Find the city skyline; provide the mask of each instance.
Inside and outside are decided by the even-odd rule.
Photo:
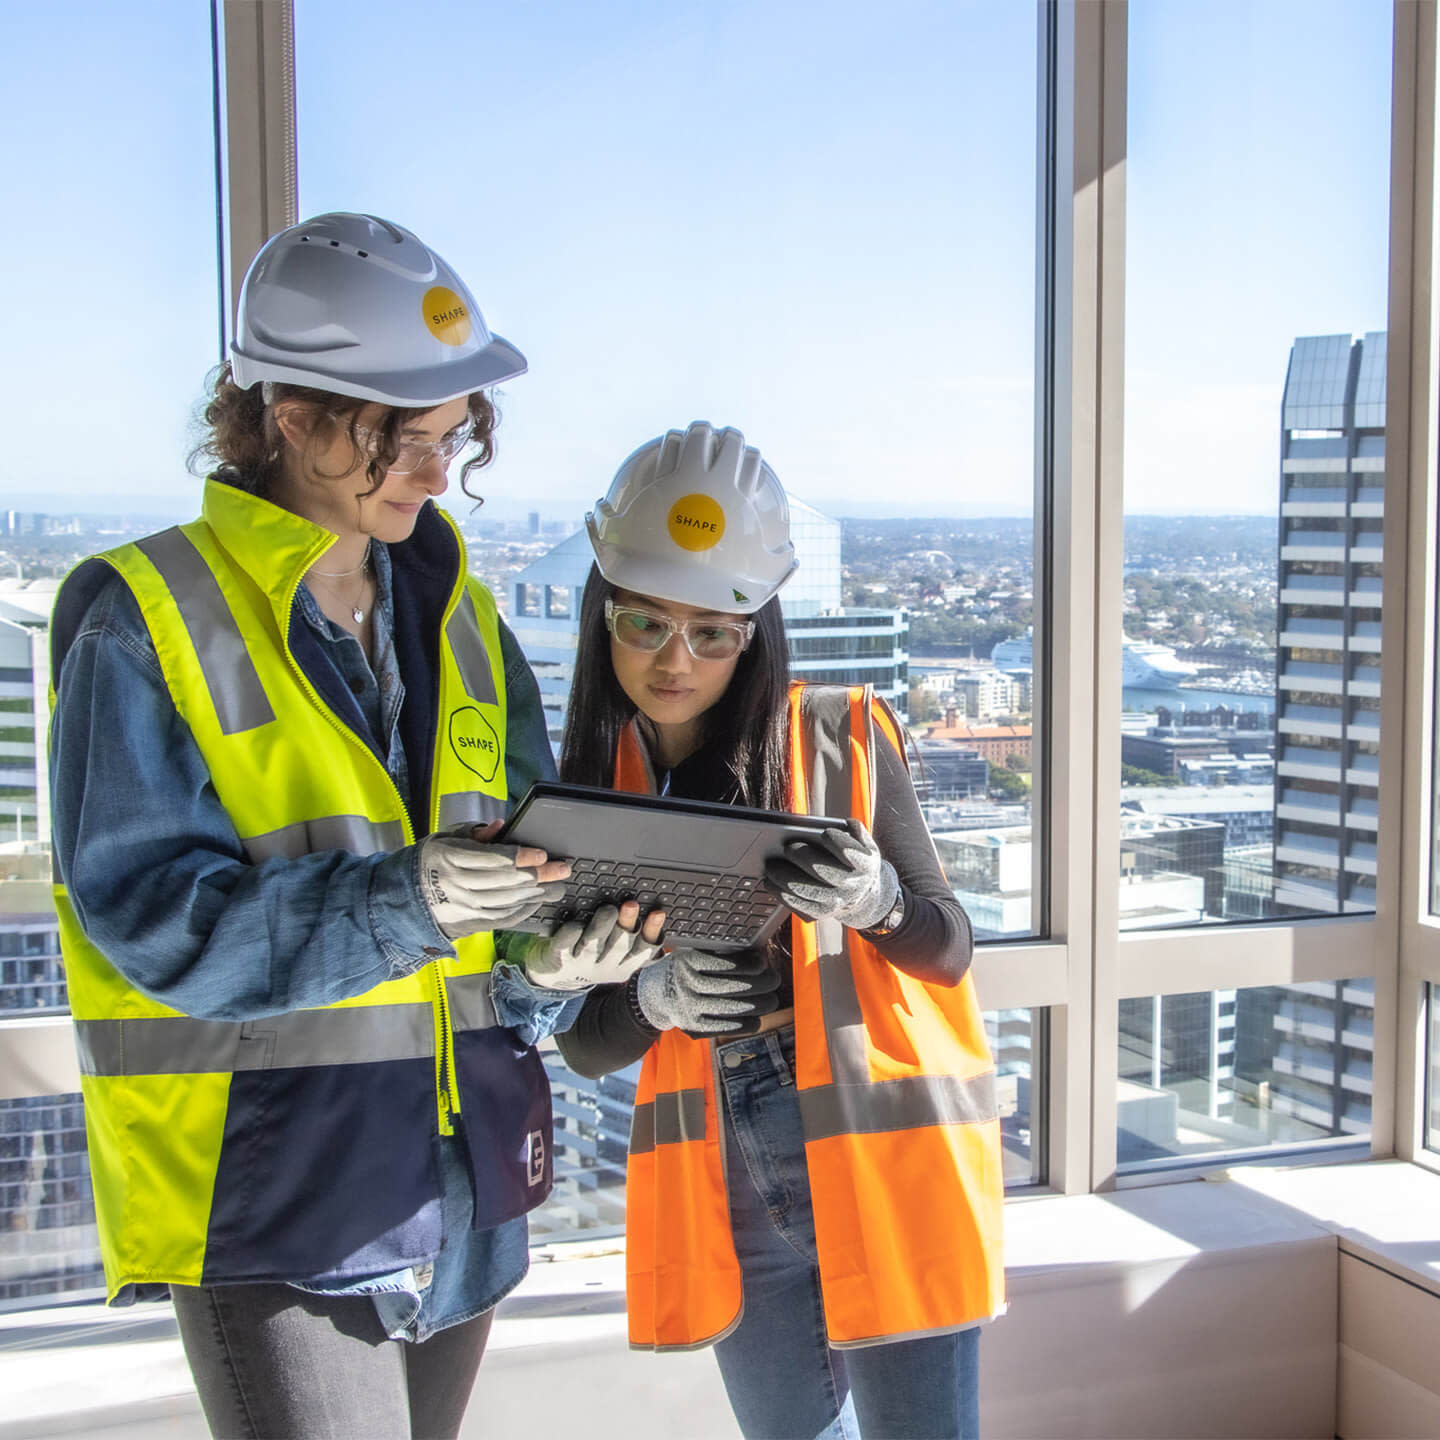
[[[435,0],[424,28],[368,23],[379,0],[301,0],[296,37],[300,209],[370,208],[418,228],[471,280],[488,322],[530,354],[532,372],[505,389],[498,461],[482,482],[499,514],[544,494],[554,511],[580,514],[637,442],[699,416],[742,427],[797,496],[832,514],[1028,514],[1033,502],[1036,8],[1025,3],[906,3],[886,16],[846,3],[822,32],[804,25],[804,8],[635,2],[602,17],[577,4],[490,14]],[[1389,9],[1277,0],[1265,6],[1134,5],[1130,16],[1126,427],[1127,507],[1135,513],[1265,513],[1274,499],[1275,422],[1284,357],[1294,335],[1378,330],[1385,325]],[[50,12],[8,6],[0,17],[0,46],[36,59],[12,77],[0,150],[15,194],[87,221],[55,230],[0,265],[0,301],[27,344],[0,357],[0,381],[26,420],[0,465],[0,498],[30,508],[86,508],[123,491],[127,508],[169,515],[194,509],[200,482],[184,472],[203,375],[218,354],[208,23],[200,11],[138,28],[94,0],[72,0]],[[425,72],[437,33],[449,51],[493,60],[483,83],[450,87],[439,126],[428,109],[358,131],[351,121],[356,74]],[[59,299],[99,327],[101,383],[75,387],[77,335]],[[154,161],[139,181],[121,159],[136,152]],[[1285,176],[1323,172],[1328,186],[1289,186]],[[148,228],[114,227],[107,215],[148,215]],[[474,186],[474,137],[483,137],[483,185]],[[1344,106],[1313,106],[1319,90],[1345,95]],[[145,444],[117,444],[140,421]]]

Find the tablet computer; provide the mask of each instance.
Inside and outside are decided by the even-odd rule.
[[[584,920],[600,905],[635,899],[643,912],[665,909],[664,941],[722,952],[761,945],[789,914],[764,884],[764,863],[795,839],[816,840],[826,828],[846,828],[845,820],[768,811],[740,806],[542,781],[532,785],[496,839],[541,848],[552,858],[571,858],[573,865],[563,898],[544,907],[516,929],[548,935],[570,918]]]

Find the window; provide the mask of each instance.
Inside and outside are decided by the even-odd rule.
[[[0,351],[0,380],[11,416],[4,495],[0,505],[0,907],[0,1047],[7,1046],[6,1020],[61,1015],[67,1004],[51,896],[48,813],[45,807],[46,625],[57,581],[79,558],[197,512],[200,488],[183,463],[192,441],[189,421],[220,350],[209,7],[185,7],[158,24],[125,7],[91,7],[80,25],[66,8],[0,8],[0,51],[14,58],[1,104],[0,151],[10,214],[26,217],[0,246],[0,302],[10,335],[25,339]],[[80,1096],[42,1094],[0,1102],[0,1309],[42,1304],[103,1289],[90,1191]],[[68,1030],[55,1026],[55,1046],[72,1049]]]
[[[1384,506],[1391,26],[1389,7],[1265,7],[1194,0],[1139,0],[1130,7],[1125,336],[1125,513],[1121,840],[1121,928],[1354,912],[1374,909],[1378,787],[1381,530]],[[1344,105],[1316,103],[1320,93],[1344,93]]]
[[[1440,995],[1435,984],[1425,986],[1426,1032],[1424,1144],[1431,1151],[1440,1152]]]
[[[1119,1030],[1118,1159],[1121,1172],[1134,1172],[1190,1159],[1262,1148],[1287,1148],[1324,1140],[1367,1141],[1370,1133],[1375,1046],[1373,984],[1366,980],[1301,984],[1121,1000]]]

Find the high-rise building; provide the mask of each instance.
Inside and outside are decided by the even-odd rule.
[[[49,837],[48,790],[39,780],[45,730],[48,650],[44,625],[24,625],[0,617],[0,843]]]
[[[1370,911],[1375,904],[1379,729],[1382,534],[1385,481],[1386,334],[1378,331],[1356,340],[1345,334],[1298,338],[1292,348],[1282,404],[1277,678],[1274,899],[1281,913]]]
[[[1282,405],[1274,850],[1274,900],[1277,911],[1333,914],[1374,909],[1377,859],[1380,670],[1386,402],[1386,333],[1374,331],[1355,341],[1348,335],[1301,337],[1292,348]],[[1374,1013],[1371,981],[1313,983],[1241,992],[1241,1034],[1248,1069],[1269,1071],[1264,1100],[1272,1112],[1294,1124],[1336,1134],[1365,1134],[1370,1124]]]

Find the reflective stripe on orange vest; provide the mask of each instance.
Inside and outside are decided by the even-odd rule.
[[[860,935],[833,922],[792,921],[796,1022],[796,1081],[804,1128],[829,1343],[843,1348],[948,1331],[994,1316],[1004,1308],[1001,1250],[1003,1182],[993,1068],[971,979],[951,988],[928,985],[892,967]],[[637,1095],[627,1193],[627,1271],[631,1344],[646,1349],[694,1348],[724,1337],[743,1313],[742,1284],[730,1230],[712,1043],[666,1031],[646,1055]],[[796,686],[790,692],[791,804],[796,811],[873,818],[875,735],[904,755],[898,725],[865,687]],[[650,790],[650,769],[632,726],[621,737],[614,780],[618,789]]]

